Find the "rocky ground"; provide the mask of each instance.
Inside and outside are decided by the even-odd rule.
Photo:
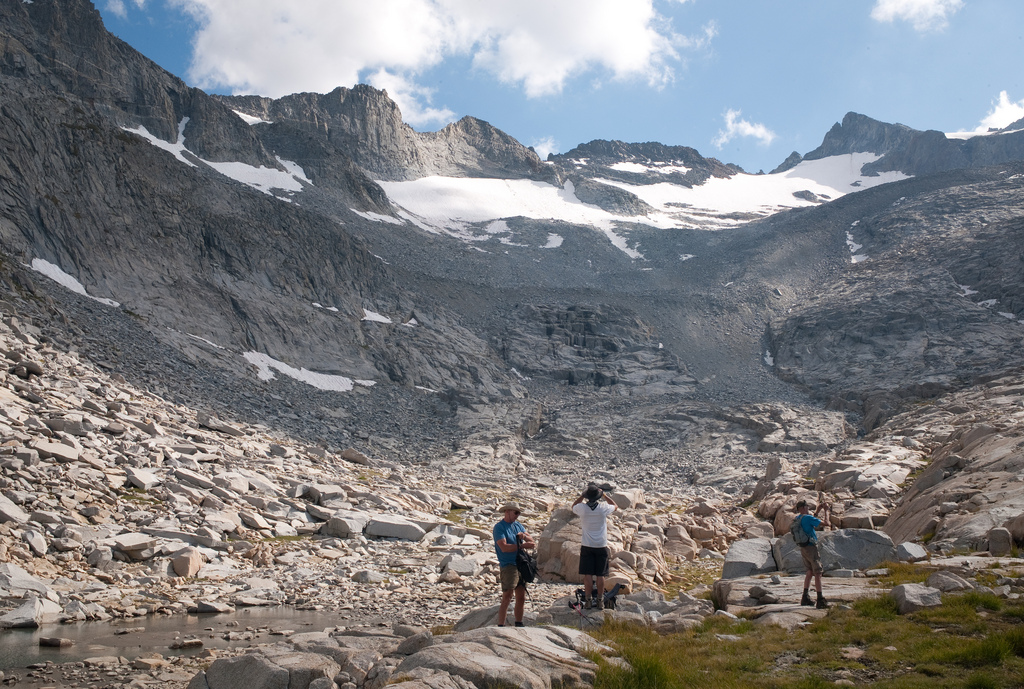
[[[739,568],[760,578],[778,570],[783,601],[792,597],[784,536],[797,499],[832,502],[832,527],[892,537],[891,544],[927,545],[932,559],[965,551],[1009,555],[1020,538],[1020,410],[1024,402],[1024,372],[1012,371],[978,380],[974,386],[910,407],[861,438],[848,416],[807,405],[756,403],[727,407],[666,396],[640,400],[580,386],[570,402],[554,388],[537,387],[529,398],[490,404],[428,398],[435,407],[414,405],[411,391],[393,388],[333,397],[284,379],[268,385],[241,378],[232,384],[148,338],[121,313],[64,293],[58,301],[38,290],[35,298],[8,297],[0,338],[5,361],[0,389],[0,520],[0,577],[6,626],[98,620],[140,636],[155,621],[211,613],[206,630],[192,629],[143,658],[105,655],[4,671],[36,685],[187,683],[203,665],[283,636],[293,651],[307,633],[281,621],[247,624],[229,611],[280,607],[317,617],[332,643],[351,646],[366,635],[376,638],[371,664],[361,676],[346,654],[335,677],[347,673],[354,687],[386,681],[402,661],[396,647],[424,631],[486,625],[494,619],[496,565],[489,536],[499,504],[512,497],[525,504],[524,523],[537,537],[545,583],[532,587],[528,621],[588,625],[570,606],[579,530],[566,508],[587,479],[609,481],[621,510],[612,527],[613,583],[623,584],[623,609],[613,614],[673,632],[711,613],[699,589],[668,601],[651,591],[685,589]],[[772,605],[747,594],[755,583],[729,586],[743,606]],[[854,575],[853,595],[873,595],[878,589]],[[833,574],[866,570],[836,557]],[[779,624],[792,625],[798,610],[779,609]]]

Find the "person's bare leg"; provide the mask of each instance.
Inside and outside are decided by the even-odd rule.
[[[508,607],[513,595],[512,589],[507,591],[503,591],[499,608],[497,622],[499,626],[504,626],[506,620]]]
[[[588,604],[590,603],[592,598],[592,591],[593,579],[592,575],[587,574],[583,576],[583,582],[585,598],[585,603]],[[586,606],[590,608],[590,605]]]
[[[522,624],[523,620],[525,601],[525,597],[526,591],[525,587],[520,586],[515,589],[515,598],[514,619],[517,624]]]
[[[605,591],[604,578],[603,576],[596,576],[597,604],[599,609],[604,609],[604,595]]]

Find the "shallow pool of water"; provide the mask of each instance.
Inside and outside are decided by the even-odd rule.
[[[157,615],[119,620],[48,625],[32,630],[0,630],[0,670],[26,667],[34,663],[49,661],[61,664],[99,656],[122,656],[131,659],[144,654],[155,652],[167,657],[182,654],[193,654],[209,648],[220,649],[241,647],[284,640],[285,636],[270,633],[283,631],[308,632],[355,624],[351,613],[330,613],[300,610],[287,606],[264,608],[245,608],[232,613],[163,616]],[[169,648],[176,637],[195,637],[202,640],[203,648],[176,650]],[[40,647],[39,638],[71,638],[75,645],[63,649]],[[222,638],[227,632],[244,633],[248,630],[256,630],[252,640],[228,641]],[[116,635],[117,630],[142,628],[142,630]],[[367,624],[367,620],[361,616],[357,624]]]

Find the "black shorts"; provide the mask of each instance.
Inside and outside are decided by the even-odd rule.
[[[594,548],[581,545],[579,569],[579,574],[583,575],[608,576],[609,570],[609,552],[607,547]]]

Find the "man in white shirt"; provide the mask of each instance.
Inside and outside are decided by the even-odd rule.
[[[582,532],[579,572],[583,577],[585,596],[584,607],[589,610],[592,606],[591,597],[594,577],[596,579],[597,595],[595,603],[598,610],[604,610],[604,580],[609,570],[609,558],[607,534],[607,519],[617,508],[615,502],[610,498],[595,483],[590,483],[585,491],[575,501],[572,506],[572,511],[580,517]]]

